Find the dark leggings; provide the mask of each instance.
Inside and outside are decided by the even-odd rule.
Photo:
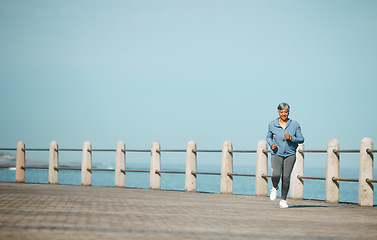
[[[281,198],[285,200],[287,196],[289,190],[291,173],[296,160],[296,155],[292,155],[287,157],[283,157],[275,155],[272,155],[271,159],[272,173],[272,180],[273,186],[274,188],[278,188],[279,180],[280,182],[280,177],[282,178],[281,191]]]

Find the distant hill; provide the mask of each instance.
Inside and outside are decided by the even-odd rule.
[[[16,155],[11,154],[6,152],[0,152],[0,165],[5,166],[16,166]],[[26,166],[35,166],[48,167],[48,163],[49,161],[48,159],[30,158],[26,158]],[[63,163],[65,162],[61,163],[60,162],[59,166],[64,167],[81,167],[81,163]]]
[[[16,156],[5,152],[0,152],[0,165],[9,166],[15,166],[16,164]]]
[[[15,166],[16,164],[16,155],[11,154],[6,152],[0,152],[0,165],[9,166]],[[45,167],[48,166],[48,159],[46,160],[41,159],[37,158],[26,158],[26,165],[29,166],[41,166]]]

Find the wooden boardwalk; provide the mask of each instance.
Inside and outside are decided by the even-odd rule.
[[[102,187],[90,187],[44,184],[0,183],[0,239],[122,239],[278,239],[377,239],[377,207],[363,207],[353,204],[328,204],[321,201],[299,200],[288,200],[290,208],[281,210],[278,206],[278,200],[272,202],[268,198],[251,196],[196,193],[142,189],[133,189]]]

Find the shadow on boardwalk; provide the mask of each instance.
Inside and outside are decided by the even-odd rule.
[[[328,204],[321,201],[287,199],[291,208],[285,209],[279,209],[279,200],[271,201],[266,197],[179,192],[142,189],[135,189],[38,184],[0,183],[0,239],[118,239],[122,238],[133,239],[286,239],[377,239],[377,207],[360,207],[354,204]]]
[[[329,206],[324,206],[310,205],[292,205],[288,207],[291,208],[314,208],[321,207],[319,208],[327,207]]]

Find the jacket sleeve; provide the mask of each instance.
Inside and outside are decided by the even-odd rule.
[[[295,133],[295,136],[292,136],[292,140],[291,141],[295,143],[298,143],[299,144],[304,142],[304,137],[301,131],[301,128],[298,124],[298,128],[297,126]]]
[[[275,144],[273,140],[273,135],[270,129],[270,124],[268,127],[267,137],[266,135],[266,140],[268,144],[270,147],[274,144]]]

